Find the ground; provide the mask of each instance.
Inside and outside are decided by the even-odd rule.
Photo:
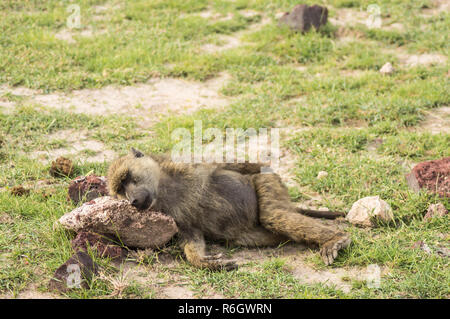
[[[138,298],[450,298],[450,274],[448,257],[411,248],[416,241],[424,241],[431,249],[450,246],[448,216],[423,222],[428,205],[441,202],[450,209],[449,199],[422,192],[417,195],[408,188],[404,176],[418,162],[450,156],[448,32],[450,25],[448,2],[431,0],[403,1],[332,0],[319,2],[329,8],[329,23],[319,32],[299,34],[278,26],[277,18],[299,2],[288,0],[199,0],[143,1],[92,0],[74,1],[80,8],[80,28],[70,28],[67,22],[73,13],[67,1],[25,1],[11,0],[0,4],[0,246],[0,296],[6,298],[106,298],[113,297]],[[69,178],[53,178],[48,174],[50,161],[61,155],[69,156],[76,164],[76,175],[105,174],[109,161],[135,147],[147,152],[164,153],[172,148],[171,132],[180,126],[193,130],[194,120],[201,120],[204,128],[281,128],[281,163],[279,171],[297,205],[346,211],[361,197],[378,195],[392,206],[395,218],[392,223],[368,230],[337,222],[352,234],[353,243],[327,268],[319,258],[317,249],[289,243],[277,248],[246,249],[212,245],[212,251],[222,251],[241,265],[239,271],[217,272],[196,269],[187,264],[174,242],[161,251],[136,252],[123,264],[97,259],[103,270],[93,281],[89,290],[73,291],[66,295],[49,292],[46,285],[57,267],[70,258],[70,234],[52,227],[55,220],[75,207],[66,198]],[[372,2],[379,5],[382,22],[380,28],[370,28],[365,24],[370,15],[367,8]],[[379,288],[370,288],[365,284],[371,264],[379,266],[381,278]],[[18,184],[32,190],[27,196],[13,196],[9,190]],[[393,63],[394,73],[385,76],[378,71],[387,62]],[[325,178],[316,178],[320,170],[329,173]]]

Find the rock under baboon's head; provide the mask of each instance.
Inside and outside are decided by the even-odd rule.
[[[108,188],[110,195],[122,199],[128,199],[132,205],[139,209],[146,209],[152,206],[157,198],[160,175],[160,168],[158,163],[152,158],[133,148],[130,153],[113,161],[110,166],[108,172]]]

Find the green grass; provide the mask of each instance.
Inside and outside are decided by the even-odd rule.
[[[374,263],[387,268],[379,289],[369,289],[363,281],[348,279],[353,287],[347,294],[336,287],[303,284],[293,277],[283,258],[272,258],[263,263],[252,262],[238,272],[211,272],[195,269],[182,261],[173,268],[163,269],[162,275],[183,274],[197,297],[206,296],[208,288],[225,297],[260,298],[450,298],[449,259],[410,248],[415,241],[423,240],[431,247],[449,246],[449,217],[437,218],[428,223],[421,220],[429,205],[440,201],[450,210],[450,201],[425,193],[416,194],[409,189],[403,177],[412,163],[450,156],[450,134],[432,135],[418,128],[429,111],[449,104],[448,63],[402,68],[398,53],[418,54],[429,53],[448,56],[449,13],[443,12],[434,16],[421,16],[421,9],[432,7],[432,1],[377,1],[384,21],[402,23],[405,30],[368,29],[365,25],[348,26],[342,30],[330,24],[320,31],[299,34],[277,26],[275,13],[290,10],[298,1],[284,0],[220,1],[193,0],[127,1],[84,0],[75,2],[81,6],[82,29],[72,31],[75,44],[56,38],[56,34],[66,29],[68,1],[25,1],[11,0],[0,3],[0,83],[50,92],[140,83],[157,76],[176,77],[204,81],[226,71],[233,79],[220,90],[226,96],[234,99],[224,110],[204,109],[185,116],[166,116],[149,129],[142,130],[132,117],[120,115],[96,116],[57,111],[47,105],[34,105],[19,95],[5,93],[0,99],[16,103],[16,109],[0,113],[0,197],[0,213],[10,221],[0,222],[0,293],[17,295],[33,283],[43,293],[55,269],[71,256],[70,234],[52,227],[55,220],[75,207],[65,199],[69,178],[53,179],[48,174],[49,165],[32,158],[30,153],[67,147],[66,140],[48,141],[48,135],[63,130],[87,130],[90,137],[123,155],[132,145],[147,152],[167,153],[172,147],[171,132],[179,126],[193,130],[194,120],[202,120],[203,128],[248,128],[281,127],[308,128],[281,142],[296,157],[295,180],[301,188],[291,188],[290,193],[297,202],[307,199],[310,193],[320,194],[330,209],[349,210],[353,202],[364,196],[379,195],[393,207],[394,221],[369,231],[354,227],[349,227],[354,243],[339,256],[334,267],[366,267]],[[149,288],[138,282],[131,283],[117,296],[113,284],[107,280],[95,277],[89,290],[70,292],[70,298],[101,298],[113,296],[130,298],[156,298],[158,287]],[[8,188],[49,178],[56,182],[50,195],[41,190],[22,197],[11,196]],[[336,16],[341,8],[364,11],[374,1],[356,0],[319,1],[329,7],[331,17]],[[76,163],[76,176],[88,173],[105,174],[108,163],[85,163],[81,160],[94,152],[87,150],[73,157]],[[241,37],[242,46],[214,53],[203,52],[204,43],[220,43],[223,35],[234,36],[237,31]],[[377,72],[386,61],[392,62],[396,70],[390,77]],[[201,17],[200,13],[208,10],[232,19],[215,20]],[[325,267],[318,257],[308,261],[311,267]],[[367,147],[377,138],[384,142],[374,151]],[[339,41],[340,32],[353,36],[353,41]],[[329,174],[326,179],[317,180],[317,172],[326,170]],[[271,20],[255,30],[248,28],[263,21],[263,17]],[[257,14],[248,18],[243,10],[254,10]],[[110,264],[108,260],[96,260],[109,270]],[[96,5],[104,5],[107,9],[96,14]],[[94,32],[92,38],[81,35],[87,30]],[[154,267],[155,261],[151,258],[146,267]]]

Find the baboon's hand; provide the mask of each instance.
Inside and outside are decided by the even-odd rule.
[[[205,256],[202,258],[202,262],[206,268],[213,270],[228,270],[226,271],[234,270],[238,268],[238,266],[235,261],[231,260],[225,260],[222,258],[223,254],[218,254],[216,255],[211,255]]]
[[[339,251],[340,250],[347,247],[351,242],[351,238],[348,234],[344,234],[336,237],[327,242],[321,247],[320,252],[322,258],[325,264],[328,265],[332,264],[337,256]]]

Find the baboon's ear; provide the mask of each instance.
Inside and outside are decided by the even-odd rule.
[[[144,153],[134,148],[131,148],[131,152],[134,156],[135,157],[137,158],[144,157]]]

